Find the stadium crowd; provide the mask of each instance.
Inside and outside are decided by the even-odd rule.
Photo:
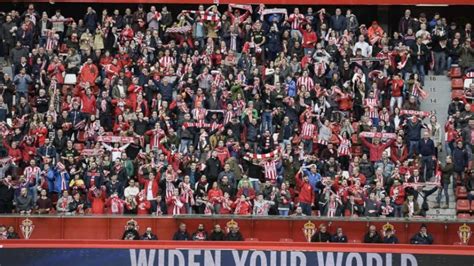
[[[196,10],[185,10],[172,15],[166,6],[120,10],[93,10],[90,6],[83,17],[65,18],[58,9],[53,15],[37,10],[32,3],[24,13],[14,10],[0,13],[0,36],[6,66],[11,66],[13,76],[0,71],[0,114],[2,147],[0,151],[0,213],[39,214],[104,214],[175,215],[183,214],[290,215],[401,217],[424,216],[429,208],[427,197],[437,191],[439,208],[444,193],[444,208],[449,207],[448,187],[451,182],[467,187],[469,199],[474,199],[474,178],[472,152],[474,140],[474,118],[467,98],[455,99],[449,107],[449,114],[420,111],[420,104],[429,95],[422,85],[429,70],[440,76],[455,63],[467,73],[474,65],[473,31],[470,22],[460,27],[437,14],[431,19],[422,13],[415,17],[407,9],[395,31],[387,32],[375,21],[365,25],[350,11],[305,10],[231,4],[221,8],[198,6]],[[437,123],[437,116],[448,116],[446,126]],[[449,156],[437,158],[441,151]]]

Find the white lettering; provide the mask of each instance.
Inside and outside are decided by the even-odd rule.
[[[362,266],[363,266],[363,261],[361,255],[358,253],[349,253],[346,259],[346,266],[350,266],[354,265],[352,261],[355,259],[356,262],[355,265]]]
[[[326,256],[326,260],[324,260],[324,252],[317,252],[318,264],[319,265],[334,265],[341,266],[343,259],[343,253],[339,252],[337,253],[336,264],[334,261],[334,256],[333,252],[327,252]]]
[[[401,266],[409,266],[407,265],[414,266],[418,266],[417,260],[416,257],[411,254],[401,254]],[[410,264],[407,263],[410,262]]]
[[[253,266],[261,265],[262,266],[266,266],[267,264],[267,259],[264,252],[260,251],[254,251],[251,256],[250,259],[250,265]],[[259,263],[257,263],[257,259],[259,258]]]
[[[209,250],[205,250],[204,255],[204,265],[209,266],[217,266],[221,265],[221,250],[215,250],[215,255],[213,258],[211,251]]]
[[[367,265],[370,266],[383,266],[383,261],[382,256],[376,253],[367,253]],[[375,264],[372,263],[375,261]]]
[[[158,266],[163,266],[165,265],[164,261],[165,263],[165,250],[161,249],[159,250],[158,251]]]
[[[150,250],[149,256],[147,258],[147,250],[143,249],[139,249],[138,261],[136,255],[136,250],[134,249],[130,249],[130,253],[131,265],[134,266],[153,266],[156,252],[156,250]]]
[[[244,266],[247,259],[248,253],[250,251],[244,251],[242,252],[242,256],[239,256],[239,252],[235,250],[233,250],[232,253],[235,263],[236,266]]]
[[[386,266],[392,266],[392,259],[393,261],[392,257],[392,253],[387,253],[386,256]]]
[[[300,265],[305,266],[306,264],[306,257],[304,253],[300,252],[291,252],[291,260],[290,265],[295,266]],[[299,262],[299,263],[296,262],[300,261]]]
[[[184,256],[180,250],[169,250],[168,255],[168,265],[170,266],[174,266],[175,264],[175,257],[177,258],[178,262],[177,264],[178,266],[185,265],[185,260]]]
[[[191,266],[200,266],[200,263],[199,263],[195,261],[195,257],[201,254],[201,250],[190,249],[188,252],[188,265]]]
[[[281,251],[280,256],[281,261],[280,262],[280,266],[287,266],[287,252],[285,251]]]
[[[276,251],[271,251],[270,254],[270,265],[277,265],[277,256]]]

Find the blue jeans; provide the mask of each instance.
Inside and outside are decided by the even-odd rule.
[[[448,192],[449,184],[443,184],[443,186],[442,187],[438,189],[437,202],[438,205],[440,205],[443,191],[445,196],[446,205],[449,205],[449,196]]]
[[[402,217],[402,205],[400,205],[394,204],[394,217]]]
[[[279,210],[279,215],[282,216],[288,216],[289,212],[289,210]]]
[[[413,66],[414,73],[417,73],[419,76],[421,85],[424,85],[425,72],[424,65],[419,63]]]
[[[272,113],[267,111],[264,111],[262,115],[262,129],[263,131],[268,130],[273,133],[272,130]]]
[[[312,152],[313,148],[313,140],[311,139],[309,140],[303,140],[304,148],[303,148],[305,153],[308,154],[310,154]]]
[[[418,153],[418,145],[419,141],[417,140],[415,141],[409,141],[409,158],[413,158],[414,153]]]
[[[192,140],[188,139],[181,139],[180,145],[179,148],[179,152],[183,154],[186,154],[188,152],[188,148],[193,142]]]
[[[32,197],[33,202],[35,203],[33,204],[36,204],[38,193],[37,186],[31,186],[33,187],[28,187],[29,193]]]
[[[442,73],[446,68],[446,54],[443,52],[434,52],[434,62],[435,60],[434,69],[434,74],[437,75],[441,75]]]
[[[259,193],[260,191],[260,181],[256,180],[258,181],[251,181],[251,184],[256,193]]]
[[[303,213],[308,216],[311,216],[312,208],[311,209],[311,204],[300,202],[300,205],[302,209],[302,213]]]
[[[433,174],[433,159],[431,155],[429,156],[422,156],[421,167],[422,172],[423,170],[423,177],[425,181],[425,182],[430,180]]]

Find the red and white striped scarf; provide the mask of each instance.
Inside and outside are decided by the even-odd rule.
[[[179,185],[179,186],[181,190],[181,195],[184,196],[184,203],[189,203],[190,205],[194,205],[194,202],[193,191],[191,188],[191,184],[182,182]]]
[[[349,139],[341,139],[338,149],[338,156],[347,156],[351,154],[351,149],[350,151],[351,145],[351,140]]]
[[[314,124],[306,122],[305,121],[301,127],[301,136],[304,140],[308,140],[313,138],[316,132],[316,127]]]
[[[299,77],[297,81],[297,86],[300,87],[304,85],[307,88],[305,89],[312,90],[314,87],[314,82],[311,77],[307,77],[301,76],[303,77]]]
[[[179,197],[174,197],[176,198],[173,198],[173,215],[178,215],[182,213],[182,209],[184,205],[184,204]]]
[[[281,150],[279,146],[278,148],[273,151],[269,152],[270,153],[260,154],[247,152],[244,157],[244,159],[248,160],[257,159],[257,160],[270,159],[275,157],[281,153]]]
[[[169,56],[162,56],[164,57],[160,58],[159,62],[161,66],[167,69],[174,65],[175,63],[175,59],[173,57]]]
[[[276,182],[277,177],[276,162],[273,160],[269,161],[264,161],[263,163],[265,175],[265,179],[271,182],[272,183]]]

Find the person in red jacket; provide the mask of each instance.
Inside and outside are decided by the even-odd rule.
[[[125,201],[120,198],[117,193],[118,192],[114,192],[107,200],[105,204],[106,207],[107,205],[107,213],[110,214],[123,214],[125,205]]]
[[[400,182],[399,180],[394,180],[394,182],[391,188],[390,189],[390,197],[391,197],[394,204],[394,211],[395,217],[402,217],[402,209],[405,199],[405,192],[404,188]]]
[[[167,198],[166,201],[167,206],[168,214],[175,215],[184,214],[186,213],[184,201],[185,203],[185,201],[184,197],[179,195],[179,188],[178,190],[177,188],[173,190],[173,195]]]
[[[392,80],[391,81],[391,89],[390,110],[392,114],[393,112],[396,104],[399,109],[402,108],[403,99],[402,90],[403,92],[404,82],[402,78],[401,80],[401,74],[399,73],[394,75]]]
[[[79,81],[81,82],[88,83],[92,85],[94,85],[98,76],[99,72],[97,66],[93,63],[92,58],[89,57],[86,62],[81,68],[79,72],[80,73],[79,77]],[[101,61],[102,63],[102,58]]]
[[[251,214],[252,206],[251,202],[242,194],[241,196],[237,198],[237,200],[233,203],[233,207],[235,208],[234,214],[239,215],[249,215]]]
[[[391,146],[391,161],[397,165],[397,167],[402,166],[405,160],[407,160],[408,156],[408,148],[404,142],[402,136],[397,136],[396,142]]]
[[[311,216],[312,208],[313,205],[314,207],[315,196],[313,188],[309,182],[309,179],[307,175],[302,176],[303,174],[301,170],[296,174],[295,178],[297,183],[297,187],[300,189],[298,197],[299,204],[302,209],[304,214],[308,216]]]
[[[315,32],[313,30],[310,24],[306,24],[305,28],[303,31],[303,26],[301,30],[303,36],[302,45],[305,51],[305,53],[306,55],[308,51],[313,51],[316,43],[317,43],[317,36]]]
[[[21,142],[19,146],[22,152],[22,156],[23,162],[28,162],[35,157],[36,153],[36,147],[34,146],[34,142],[32,137],[25,137],[23,141]]]
[[[150,202],[152,211],[153,213],[156,209],[157,205],[156,198],[158,194],[159,190],[158,180],[153,172],[149,172],[148,179],[146,179],[142,176],[139,176],[139,183],[144,187],[145,195],[145,199]]]
[[[137,195],[137,214],[139,215],[143,215],[148,214],[150,213],[151,205],[150,200],[149,202],[146,198],[146,192],[147,191],[143,190]]]
[[[137,95],[143,91],[143,89],[142,87],[138,85],[138,79],[139,78],[135,77],[132,79],[132,83],[128,88],[128,97],[130,104],[130,105],[132,108],[136,108],[137,102]]]
[[[114,78],[114,77],[118,77],[121,70],[122,69],[117,58],[113,58],[111,63],[105,66],[106,77],[110,80]]]
[[[218,183],[216,182],[214,182],[211,189],[208,192],[208,200],[212,205],[212,211],[217,214],[220,213],[222,200],[223,200],[223,194],[222,190],[218,187]]]
[[[381,160],[383,151],[392,145],[395,141],[395,139],[390,139],[387,143],[383,144],[380,143],[380,138],[378,137],[374,137],[373,139],[373,143],[368,142],[366,138],[362,135],[360,138],[362,142],[365,146],[369,148],[370,152],[370,161],[373,163],[377,161]]]
[[[241,197],[241,195],[243,195],[245,196],[247,200],[254,200],[256,196],[255,190],[252,188],[250,186],[248,181],[244,181],[242,182],[242,186],[238,191],[236,197],[237,199]]]
[[[87,114],[90,115],[95,115],[96,113],[96,99],[94,95],[93,96],[92,91],[88,83],[86,83],[86,87],[84,92],[83,90],[81,93],[80,99],[81,99],[82,112]]]
[[[88,193],[88,198],[91,203],[91,213],[94,214],[104,214],[105,204],[106,197],[105,186],[102,186],[99,190],[95,185],[90,188],[90,189]]]
[[[222,201],[222,206],[220,210],[219,214],[231,214],[233,209],[232,210],[233,205],[233,201],[230,198],[230,196],[228,192],[224,192],[224,195]]]
[[[63,84],[64,82],[63,72],[65,71],[65,67],[64,66],[59,59],[59,57],[57,56],[55,56],[50,64],[47,69],[49,76],[52,80],[53,77],[56,78],[57,83],[59,84]]]
[[[18,167],[23,158],[21,149],[18,146],[18,142],[14,141],[12,141],[11,146],[9,144],[6,138],[4,138],[3,141],[3,145],[7,151],[8,155],[13,159],[11,159],[13,163]]]

